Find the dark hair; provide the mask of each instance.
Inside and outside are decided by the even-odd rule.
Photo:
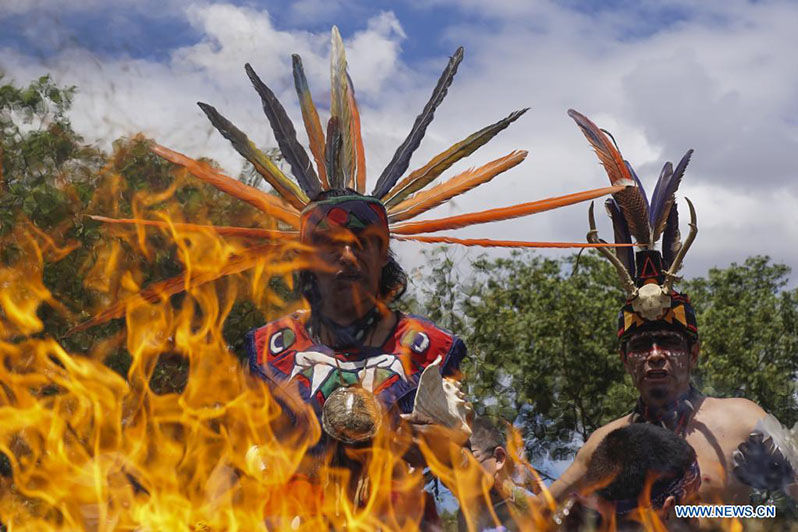
[[[636,500],[644,490],[647,480],[650,481],[651,475],[656,475],[657,480],[652,484],[651,491],[655,493],[664,488],[675,479],[684,476],[689,470],[696,458],[695,450],[681,438],[672,432],[662,427],[646,423],[637,423],[610,432],[596,448],[589,462],[586,479],[590,485],[605,483],[607,479],[614,478],[608,485],[596,491],[598,495],[608,501]]]
[[[386,303],[399,299],[407,289],[407,275],[397,261],[389,247],[387,263],[383,266],[380,279],[378,296]],[[320,299],[320,294],[317,287],[315,274],[308,270],[300,270],[296,275],[295,287],[298,293],[307,300],[312,308],[318,304]],[[324,190],[314,197],[312,201],[320,201],[336,197],[347,196],[364,196],[351,188],[344,189],[336,189]]]
[[[506,440],[504,432],[497,427],[488,417],[476,417],[471,424],[472,433],[470,440],[472,450],[477,449],[488,452],[500,447],[506,447]]]

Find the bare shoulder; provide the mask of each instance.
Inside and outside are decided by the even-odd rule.
[[[758,405],[752,401],[742,398],[716,398],[706,397],[703,402],[700,409],[701,417],[715,426],[724,426],[728,430],[733,427],[743,434],[748,434],[757,422],[766,416],[766,412]]]
[[[712,413],[723,414],[730,417],[736,417],[740,420],[753,420],[754,422],[766,415],[766,412],[758,405],[752,401],[744,398],[717,398],[707,397],[702,405],[702,409]]]

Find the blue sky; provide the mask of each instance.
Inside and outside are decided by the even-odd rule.
[[[290,53],[302,54],[315,97],[325,113],[330,25],[338,24],[347,46],[350,69],[360,100],[370,176],[380,171],[422,107],[448,57],[461,44],[467,52],[451,91],[411,164],[411,170],[464,136],[520,107],[532,107],[521,120],[447,175],[484,163],[519,148],[531,151],[525,162],[480,190],[437,209],[435,216],[532,200],[605,185],[606,177],[565,110],[575,108],[614,133],[621,149],[650,189],[665,160],[677,161],[689,147],[696,151],[681,190],[698,208],[700,234],[684,266],[688,276],[759,253],[798,267],[798,183],[794,173],[798,139],[798,66],[791,56],[798,19],[796,2],[727,0],[591,1],[448,0],[389,2],[334,0],[200,2],[192,0],[7,0],[0,5],[0,71],[21,83],[48,71],[60,82],[79,86],[72,122],[91,141],[107,147],[114,138],[140,131],[166,145],[193,156],[212,155],[234,176],[242,165],[239,156],[210,127],[194,102],[206,100],[232,119],[261,145],[274,143],[242,68],[248,61],[273,88],[296,120],[299,116],[290,75]],[[468,228],[456,236],[535,240],[583,240],[586,227],[586,206],[577,206],[523,220]],[[418,248],[407,248],[411,264]]]

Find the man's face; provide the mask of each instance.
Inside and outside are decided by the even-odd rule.
[[[368,227],[362,231],[355,233],[345,228],[338,227],[313,234],[312,243],[317,261],[313,270],[317,278],[323,305],[349,315],[332,315],[328,317],[343,323],[351,322],[372,307],[377,297],[382,269],[388,261],[387,247],[378,228]]]
[[[698,353],[697,343],[690,347],[685,336],[678,332],[667,330],[654,330],[633,334],[627,342],[624,357],[624,365],[644,400],[650,404],[662,403],[674,400],[688,389],[690,372],[695,365]]]

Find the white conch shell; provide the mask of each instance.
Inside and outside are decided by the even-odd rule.
[[[427,366],[421,375],[415,396],[413,414],[418,413],[442,425],[462,433],[470,437],[471,431],[468,420],[472,412],[471,405],[465,400],[459,383],[455,380],[442,377],[440,369],[441,357],[438,357],[435,361]]]

